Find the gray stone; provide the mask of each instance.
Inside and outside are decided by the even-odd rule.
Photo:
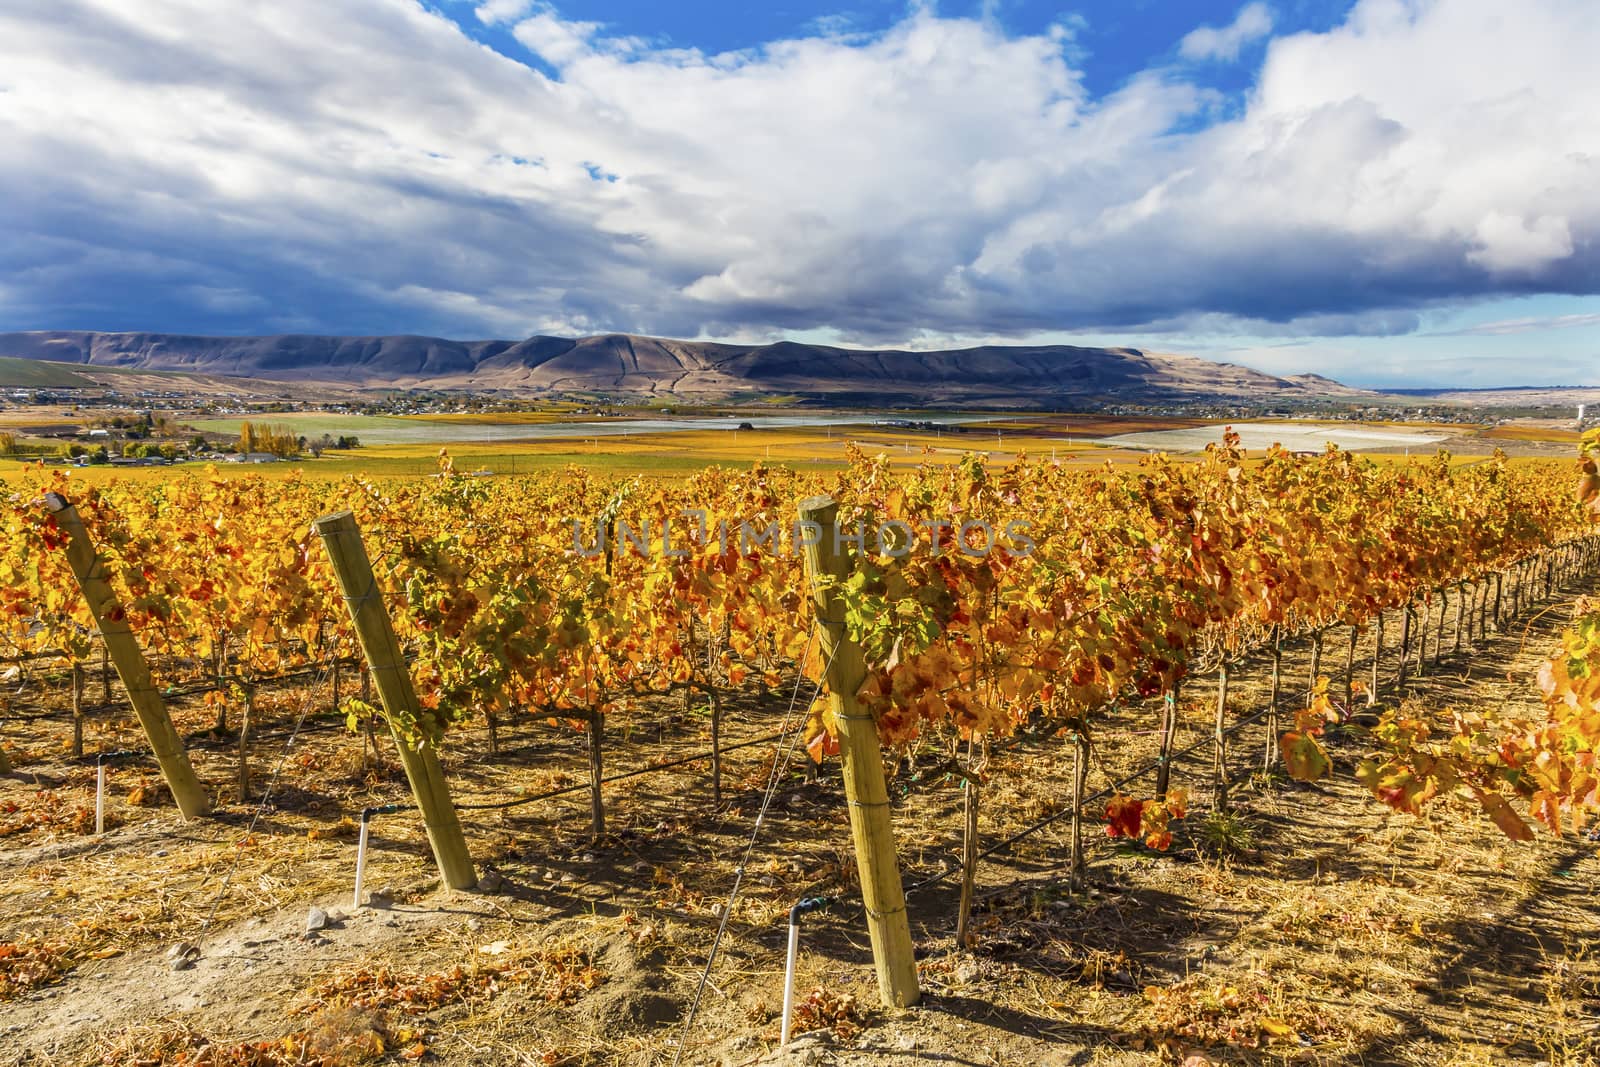
[[[326,929],[330,923],[330,918],[327,912],[320,908],[314,906],[309,909],[306,921],[305,932],[309,934]]]
[[[175,944],[167,951],[166,956],[170,969],[175,972],[191,969],[200,956],[200,950],[190,942],[183,941]]]

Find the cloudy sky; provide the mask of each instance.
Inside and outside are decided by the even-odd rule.
[[[789,336],[854,345],[932,347],[983,340],[1129,344],[1241,362],[1272,372],[1316,371],[1359,384],[1600,384],[1600,24],[1592,0],[1172,0],[944,0],[781,0],[755,5],[677,0],[271,0],[0,0],[0,330],[58,328],[226,333],[426,333],[473,338],[617,331],[742,340]]]

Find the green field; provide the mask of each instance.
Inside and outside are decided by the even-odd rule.
[[[22,358],[0,356],[0,388],[91,388],[96,384],[71,369],[70,365]]]

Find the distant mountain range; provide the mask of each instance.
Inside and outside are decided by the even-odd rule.
[[[572,338],[537,336],[521,341],[460,341],[409,335],[358,337],[311,335],[216,337],[130,332],[35,331],[0,334],[0,356],[139,371],[170,371],[293,382],[327,382],[362,388],[424,388],[504,392],[530,396],[558,394],[626,399],[675,398],[690,401],[749,399],[761,395],[784,395],[834,403],[929,406],[1052,407],[1065,402],[1182,399],[1310,399],[1373,395],[1312,373],[1283,379],[1231,364],[1128,348],[994,345],[947,351],[859,350],[784,341],[761,345],[740,345],[611,334]]]

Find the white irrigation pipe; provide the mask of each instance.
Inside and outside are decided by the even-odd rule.
[[[352,909],[357,910],[362,907],[362,894],[366,854],[369,832],[369,821],[363,816],[360,825],[358,849],[356,864],[353,900]]]
[[[96,766],[95,835],[101,835],[104,831],[104,802],[106,782],[106,761],[110,760],[134,758],[138,754],[130,751],[119,750],[98,753],[95,758]]]
[[[803,898],[791,908],[789,915],[788,936],[784,983],[783,1010],[780,1031],[780,1049],[787,1047],[790,1041],[794,1001],[794,980],[797,961],[799,938],[799,920],[805,913],[821,910],[831,904],[831,898]]]
[[[793,1009],[794,975],[796,966],[799,938],[799,924],[791,920],[788,929],[787,955],[786,959],[780,1041],[780,1049],[788,1047],[790,1037]]]
[[[361,814],[352,908],[357,911],[363,907],[362,897],[364,882],[366,854],[369,840],[370,821],[376,815],[393,813],[405,810],[408,806],[399,803],[364,808]]]

